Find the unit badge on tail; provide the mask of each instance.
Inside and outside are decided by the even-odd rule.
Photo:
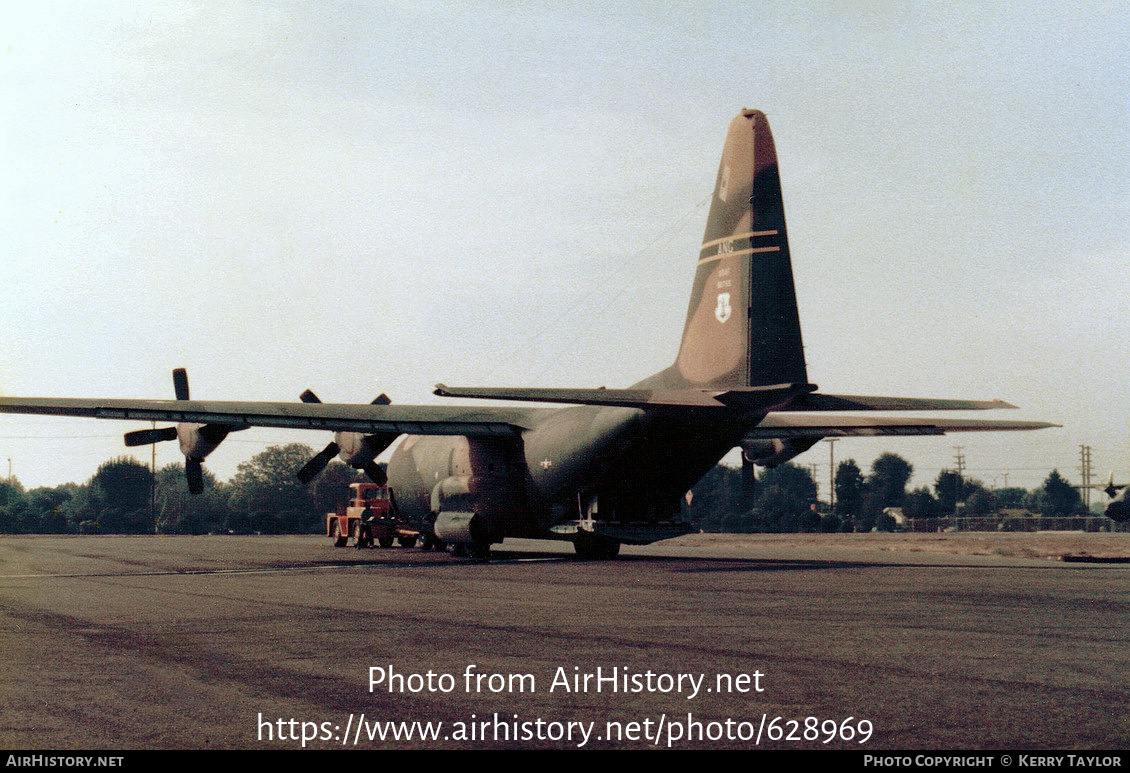
[[[715,317],[720,323],[724,323],[730,318],[731,314],[730,293],[719,293],[717,300],[717,305],[715,311]]]

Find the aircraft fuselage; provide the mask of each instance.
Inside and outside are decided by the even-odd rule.
[[[536,410],[536,425],[514,438],[408,436],[393,454],[388,466],[389,481],[403,516],[426,527],[443,511],[473,512],[477,523],[475,541],[500,541],[504,535],[545,536],[553,525],[596,515],[603,521],[656,523],[678,514],[682,496],[757,421],[748,419],[705,423],[682,416],[665,416],[631,408],[578,406],[569,408]]]

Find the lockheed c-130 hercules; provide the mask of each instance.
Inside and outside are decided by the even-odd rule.
[[[176,421],[179,426],[127,433],[127,446],[179,438],[191,489],[201,489],[201,462],[230,432],[256,426],[335,431],[335,440],[301,470],[298,477],[309,481],[336,455],[383,483],[387,475],[373,460],[402,435],[408,435],[392,454],[386,472],[402,516],[433,537],[480,556],[508,536],[568,539],[582,556],[614,557],[621,543],[644,544],[685,532],[678,518],[684,494],[733,447],[741,447],[746,463],[772,467],[796,456],[827,436],[936,435],[952,431],[1027,430],[1057,425],[1037,422],[826,415],[826,411],[980,410],[1015,407],[1001,401],[945,400],[822,394],[808,381],[790,259],[775,146],[764,113],[745,109],[730,123],[717,176],[679,351],[672,366],[627,388],[435,388],[438,396],[569,404],[565,407],[395,405],[383,396],[368,405],[322,403],[309,391],[300,402],[223,402],[191,400],[183,370],[174,373],[177,401],[26,398],[0,398],[0,411],[140,421]]]

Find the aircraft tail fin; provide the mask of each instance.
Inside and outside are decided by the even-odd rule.
[[[779,384],[807,384],[807,375],[786,231],[775,145],[764,113],[744,109],[731,123],[727,135],[697,267],[680,349],[674,366],[643,383],[649,386],[727,388],[755,387]]]

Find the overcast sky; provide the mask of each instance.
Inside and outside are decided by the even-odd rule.
[[[647,3],[131,3],[6,3],[0,6],[0,392],[21,396],[172,398],[171,368],[187,366],[198,399],[293,400],[308,386],[329,402],[367,402],[383,390],[399,403],[435,402],[432,385],[627,386],[673,362],[726,126],[744,106],[767,112],[777,144],[810,379],[826,392],[1009,400],[1023,408],[996,417],[1055,421],[1064,428],[1031,433],[841,441],[836,461],[853,456],[866,471],[876,454],[891,449],[915,464],[914,486],[930,484],[961,447],[970,474],[997,485],[1038,486],[1053,466],[1077,482],[1080,444],[1090,445],[1096,474],[1130,472],[1130,400],[1126,389],[1130,224],[1130,14],[1122,3]],[[27,487],[88,480],[102,461],[125,452],[120,436],[134,424],[0,415],[0,458]],[[252,430],[230,438],[207,462],[222,480],[266,445],[298,440],[321,448],[329,436]],[[799,458],[827,482],[827,444]],[[158,450],[158,465],[179,460],[175,443]]]

